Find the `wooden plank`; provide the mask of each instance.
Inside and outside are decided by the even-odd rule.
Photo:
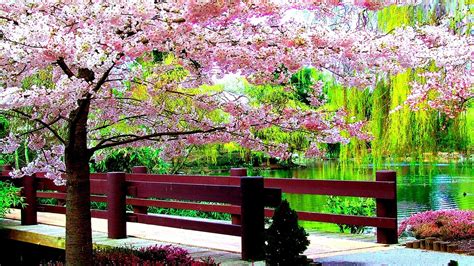
[[[346,224],[364,226],[369,226],[383,228],[397,228],[397,222],[396,218],[376,217],[355,216],[351,215],[328,214],[324,213],[302,212],[297,212],[299,220],[321,222],[339,224]],[[272,217],[275,210],[266,209],[264,214],[268,217]]]
[[[91,181],[93,179],[106,180],[107,178],[107,173],[91,173],[90,176]]]
[[[171,218],[164,215],[156,215],[134,214],[135,217],[129,217],[130,222],[136,218],[137,223],[143,223],[164,226],[184,229],[200,231],[214,233],[230,235],[236,236],[240,236],[241,232],[241,226],[217,222],[208,222],[196,220],[188,219]]]
[[[126,199],[127,204],[138,206],[149,206],[165,208],[183,209],[200,211],[209,212],[215,212],[235,214],[240,214],[240,207],[233,205],[227,205],[205,204],[185,202],[169,201],[147,199],[131,198]]]
[[[57,186],[54,182],[53,180],[46,178],[41,177],[37,177],[36,179],[37,189],[40,190],[52,190],[60,192],[66,192],[66,186]]]
[[[107,174],[105,173],[90,173],[90,179],[106,179]],[[39,172],[34,175],[38,178],[45,178],[46,174],[46,172]],[[8,172],[10,171],[2,171],[2,175],[6,174],[6,176],[8,176]],[[65,179],[67,179],[67,175],[63,174],[62,173],[62,178]]]
[[[127,181],[127,186],[133,190],[137,190],[130,196],[147,198],[148,197],[153,197],[163,199],[167,198],[180,200],[203,201],[227,203],[234,205],[239,205],[241,202],[240,187],[234,186],[224,186],[206,185],[186,184],[164,183],[153,182],[131,181]]]
[[[62,192],[66,192],[66,187],[64,186],[59,186],[55,185],[53,180],[41,177],[36,178],[37,182],[37,186],[38,190],[54,190]],[[106,185],[106,180],[92,179],[94,180],[90,180],[91,189],[91,193],[94,194],[106,194],[107,190]]]
[[[298,194],[332,195],[339,196],[368,197],[383,199],[394,199],[396,196],[396,187],[395,182],[383,181],[373,182],[375,181],[350,181],[328,180],[289,179],[277,178],[264,178],[265,187],[270,187],[281,188],[283,193]]]
[[[108,215],[107,216],[107,211],[105,210],[96,210],[92,209],[91,212],[91,216],[95,218],[107,219]]]
[[[26,243],[30,243],[36,245],[44,246],[49,247],[61,249],[65,249],[65,238],[62,236],[53,236],[46,233],[39,232],[27,231],[18,230],[14,228],[0,228],[0,239],[8,239]],[[7,256],[8,254],[3,254],[2,256]]]
[[[1,178],[11,178],[9,174],[11,171],[7,171],[3,170],[1,172]]]
[[[47,198],[62,199],[66,199],[66,193],[60,192],[42,192],[38,191],[37,194],[37,198]]]
[[[37,197],[40,198],[45,198],[64,199],[62,200],[66,199],[66,195],[68,194],[61,192],[44,192],[38,191],[37,193]],[[91,201],[98,202],[105,202],[107,201],[107,197],[105,196],[91,195],[90,198]]]
[[[174,183],[195,184],[199,184],[236,186],[240,185],[240,177],[218,176],[210,176],[188,175],[166,175],[144,174],[134,174],[126,174],[126,180],[129,181],[159,182],[164,183]]]
[[[107,196],[91,195],[90,198],[91,202],[107,202]]]
[[[107,192],[107,181],[105,180],[100,180],[96,179],[94,180],[90,180],[91,195],[92,194],[106,194]]]
[[[48,212],[55,213],[66,214],[66,207],[64,206],[51,205],[39,204],[37,208],[38,208],[38,211],[43,212]]]
[[[357,181],[323,180],[300,179],[278,178],[264,178],[266,188],[281,188],[283,193],[300,194],[307,194],[330,195],[345,196],[368,197],[392,199],[395,195],[394,190],[395,185],[391,182]],[[142,174],[127,174],[127,180],[134,181],[161,182],[167,182],[189,184],[229,185],[239,185],[240,177],[216,176],[203,176],[181,175],[164,175]]]
[[[38,178],[45,178],[46,172],[39,172],[35,173],[35,176]]]

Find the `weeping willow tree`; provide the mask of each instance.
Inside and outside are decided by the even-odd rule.
[[[434,69],[417,69],[409,70],[386,79],[381,79],[373,91],[348,88],[341,88],[334,86],[327,92],[331,108],[345,108],[348,112],[348,116],[368,120],[368,129],[375,138],[369,143],[354,138],[348,145],[341,146],[339,157],[342,161],[353,160],[357,163],[372,163],[378,166],[386,160],[392,161],[405,161],[436,160],[440,152],[458,152],[469,158],[474,148],[474,106],[472,102],[467,107],[465,112],[459,114],[454,118],[450,118],[443,114],[433,110],[425,110],[413,111],[403,104],[410,92],[410,84],[422,71]],[[472,27],[472,22],[467,25],[461,25],[466,16],[472,15],[474,11],[472,4],[465,1],[430,1],[424,5],[412,6],[390,6],[373,14],[372,21],[376,21],[377,27],[382,31],[389,33],[395,28],[407,25],[437,24],[446,14],[450,14],[450,27],[459,34],[470,34]],[[397,106],[402,106],[400,110],[392,112]]]
[[[458,159],[462,156],[470,157],[474,149],[474,106],[471,102],[464,112],[452,118],[434,110],[422,110],[414,111],[404,104],[411,90],[410,83],[415,80],[420,81],[419,74],[429,70],[435,70],[435,64],[424,69],[409,69],[395,76],[381,77],[374,90],[364,90],[340,87],[329,74],[319,72],[310,68],[302,69],[291,78],[292,87],[290,91],[280,87],[262,86],[258,87],[252,86],[251,90],[246,91],[251,100],[258,104],[267,103],[282,107],[287,106],[303,108],[309,108],[308,96],[315,82],[324,82],[323,90],[328,100],[321,108],[333,111],[342,108],[346,110],[348,120],[367,121],[367,130],[373,134],[373,140],[369,142],[354,138],[347,145],[327,144],[322,145],[328,152],[327,157],[338,157],[341,162],[354,162],[358,164],[372,164],[378,166],[385,162],[416,161],[435,161],[440,158],[441,153],[457,153],[454,159]],[[432,0],[416,6],[401,6],[393,5],[368,15],[369,26],[376,27],[381,31],[388,33],[399,27],[431,24],[436,25],[449,16],[451,29],[459,34],[470,34],[473,22],[463,25],[467,16],[474,14],[474,7],[472,1],[444,1]],[[301,148],[307,147],[308,144],[303,133],[289,133],[276,129],[271,129],[260,132],[259,136],[263,139],[270,137],[291,145],[295,154]],[[391,111],[401,107],[398,111]]]

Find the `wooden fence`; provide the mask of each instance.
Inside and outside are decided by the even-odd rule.
[[[274,209],[265,207],[275,207],[281,202],[281,192],[292,194],[330,195],[376,198],[376,217],[346,215],[308,212],[298,212],[299,220],[377,227],[377,243],[393,244],[398,242],[397,232],[396,175],[395,171],[376,171],[376,181],[344,181],[274,178],[247,177],[247,170],[242,168],[231,169],[231,176],[160,175],[148,174],[146,167],[134,167],[131,174],[121,173],[91,173],[91,201],[100,202],[107,202],[108,210],[91,210],[92,217],[108,219],[108,233],[110,238],[119,238],[126,237],[126,221],[182,228],[238,236],[242,236],[242,259],[261,259],[263,255],[263,244],[264,216],[271,217]],[[22,224],[36,224],[36,211],[65,213],[65,207],[61,205],[47,205],[37,204],[37,198],[54,198],[64,203],[66,195],[65,187],[58,187],[50,180],[45,178],[43,173],[38,173],[33,177],[25,177],[14,182],[23,187],[23,194],[28,205],[22,211]],[[151,206],[156,207],[227,213],[232,214],[232,224],[219,222],[209,222],[148,214],[147,209]],[[126,212],[126,204],[133,205],[133,212]],[[2,172],[2,177],[8,176],[8,168]],[[212,202],[221,204],[201,203],[197,202]]]

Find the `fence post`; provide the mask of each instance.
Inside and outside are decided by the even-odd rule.
[[[243,177],[247,176],[247,169],[245,168],[231,168],[230,171],[230,176],[237,177]],[[231,214],[231,216],[232,224],[237,225],[241,225],[241,215],[239,214]]]
[[[108,172],[107,175],[107,205],[108,227],[108,238],[117,239],[122,238],[126,238],[126,193],[125,172]]]
[[[148,173],[148,170],[146,166],[134,166],[136,167],[132,167],[132,173],[137,174],[144,174]],[[138,206],[132,205],[133,211],[134,213],[143,214],[147,214],[148,210],[148,207],[146,206]]]
[[[146,166],[136,166],[132,167],[132,173],[141,174],[147,174],[148,172],[148,170]]]
[[[262,177],[241,177],[241,194],[242,198],[241,209],[241,216],[242,228],[241,237],[242,259],[256,261],[265,259],[264,248],[264,181]]]
[[[26,176],[22,177],[21,181],[22,185],[22,196],[24,197],[26,206],[21,209],[21,225],[37,225],[37,195],[35,179],[35,175],[31,176]]]
[[[376,171],[376,181],[390,181],[395,182],[394,187],[394,192],[395,196],[394,199],[376,199],[376,213],[377,217],[384,217],[393,218],[397,219],[397,202],[396,171],[384,170],[382,171]],[[398,243],[398,232],[397,226],[394,228],[377,228],[377,243],[390,244],[394,244]]]

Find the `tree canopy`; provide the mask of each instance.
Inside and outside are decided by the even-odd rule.
[[[308,155],[318,155],[318,143],[348,142],[347,135],[368,138],[362,131],[363,121],[346,121],[344,110],[330,112],[318,108],[321,91],[316,85],[308,100],[315,108],[286,107],[277,113],[272,103],[251,105],[244,95],[205,87],[216,79],[232,73],[246,77],[252,84],[275,84],[291,87],[290,77],[298,70],[307,66],[329,73],[343,86],[374,89],[378,80],[411,69],[424,69],[411,85],[412,89],[406,103],[412,108],[435,108],[452,115],[458,112],[473,95],[471,61],[473,53],[473,38],[450,28],[449,20],[440,19],[437,25],[408,25],[383,32],[373,25],[378,11],[399,1],[272,1],[196,1],[192,0],[164,1],[139,0],[127,1],[22,1],[2,2],[0,9],[0,114],[8,119],[26,122],[20,126],[12,127],[11,134],[0,141],[0,152],[11,152],[26,142],[31,149],[40,151],[36,160],[25,167],[13,172],[14,177],[46,170],[49,177],[57,179],[63,172],[67,175],[68,199],[67,227],[82,226],[75,231],[85,231],[83,236],[68,230],[67,257],[84,258],[83,264],[89,263],[90,225],[83,222],[90,218],[88,196],[89,160],[97,150],[119,146],[155,146],[163,149],[163,155],[177,156],[185,145],[236,142],[247,148],[265,151],[273,156],[289,157],[288,145],[258,138],[258,131],[275,127],[288,132],[303,131],[308,133]]]

